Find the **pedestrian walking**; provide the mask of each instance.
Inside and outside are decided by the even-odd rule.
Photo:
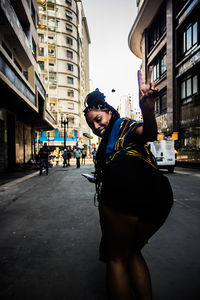
[[[64,152],[62,156],[63,158],[63,168],[68,166],[67,160],[68,156],[67,151],[68,150],[64,149]]]
[[[67,162],[69,167],[70,165],[70,161],[72,154],[71,155],[71,150],[69,149],[67,149]]]
[[[85,164],[86,152],[85,148],[83,148],[82,151],[82,164]]]
[[[87,123],[94,133],[102,139],[98,149],[95,162],[95,179],[87,179],[96,184],[96,193],[99,204],[100,223],[102,232],[102,237],[100,245],[100,260],[106,263],[107,269],[107,283],[109,299],[122,300],[128,300],[132,299],[132,287],[138,300],[151,300],[152,296],[151,281],[149,271],[146,263],[141,253],[142,249],[151,237],[164,223],[171,209],[173,202],[173,196],[171,187],[167,178],[158,171],[156,164],[145,142],[155,140],[157,136],[157,126],[154,113],[155,100],[158,93],[154,83],[151,80],[152,67],[150,67],[148,73],[147,82],[143,83],[140,71],[138,73],[140,97],[140,106],[143,117],[143,123],[126,118],[120,118],[119,113],[105,101],[105,96],[98,89],[88,95],[85,102],[86,106],[84,111]]]
[[[76,160],[76,164],[77,168],[80,168],[80,164],[81,152],[79,148],[76,148],[74,152]]]
[[[96,154],[97,152],[95,147],[92,152],[93,162],[95,163],[96,158]]]
[[[48,175],[49,159],[50,150],[49,149],[46,142],[45,144],[44,142],[44,145],[40,150],[38,154],[39,154],[40,164],[40,171],[39,175],[41,176],[42,174],[42,170],[44,167],[46,171],[46,175]]]

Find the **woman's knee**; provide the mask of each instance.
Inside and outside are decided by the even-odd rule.
[[[113,266],[116,265],[125,265],[123,266],[127,265],[128,257],[112,257],[114,258],[109,258],[107,261],[107,265]]]

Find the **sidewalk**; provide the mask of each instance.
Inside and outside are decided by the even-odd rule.
[[[38,174],[40,172],[37,170],[20,170],[22,171],[17,171],[1,173],[0,176],[0,186],[8,183],[12,181],[19,182],[23,180],[25,180]]]
[[[35,176],[39,174],[39,170],[32,170],[24,169],[26,170],[21,169],[21,170],[12,171],[8,172],[0,173],[0,186],[1,186],[10,182],[16,183],[21,182]],[[86,165],[92,165],[93,163],[92,159],[86,159]],[[71,166],[76,164],[76,161],[73,157],[70,161]],[[62,165],[61,161],[58,166],[62,167]],[[54,165],[53,167],[55,167],[55,162]],[[50,169],[51,171],[51,168]]]

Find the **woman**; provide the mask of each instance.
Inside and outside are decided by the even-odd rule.
[[[173,197],[171,188],[167,178],[157,171],[155,162],[145,142],[155,140],[157,136],[157,127],[154,112],[155,98],[157,94],[157,90],[151,80],[152,66],[149,70],[146,84],[142,83],[141,72],[138,72],[138,76],[140,95],[140,105],[143,116],[143,123],[120,117],[117,111],[105,101],[104,95],[97,90],[89,94],[86,98],[86,107],[84,111],[87,123],[94,133],[102,138],[100,145],[97,152],[95,167],[95,180],[87,179],[96,183],[97,195],[99,206],[100,221],[102,233],[102,238],[100,246],[100,259],[106,263],[107,267],[107,286],[109,295],[109,299],[122,300],[127,300],[132,299],[132,287],[137,298],[143,300],[151,300],[152,296],[151,281],[147,265],[141,253],[141,250],[147,242],[150,237],[156,232],[165,221],[170,211],[173,201]]]

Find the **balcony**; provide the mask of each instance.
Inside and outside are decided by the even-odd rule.
[[[32,105],[36,108],[36,102],[35,95],[31,88],[28,85],[17,72],[15,72],[12,68],[7,62],[7,61],[0,57],[0,71],[10,83],[10,87],[15,91],[17,90],[19,93],[19,95],[23,95],[26,102]]]
[[[2,31],[1,33],[6,35],[7,37],[11,39],[13,44],[15,44],[16,53],[18,56],[23,58],[24,64],[30,65],[30,61],[32,65],[33,64],[35,63],[35,60],[32,54],[31,43],[28,39],[20,22],[11,4],[7,1],[4,0],[0,2],[0,6],[3,12],[4,16],[6,20],[5,23],[6,26],[2,27]]]

